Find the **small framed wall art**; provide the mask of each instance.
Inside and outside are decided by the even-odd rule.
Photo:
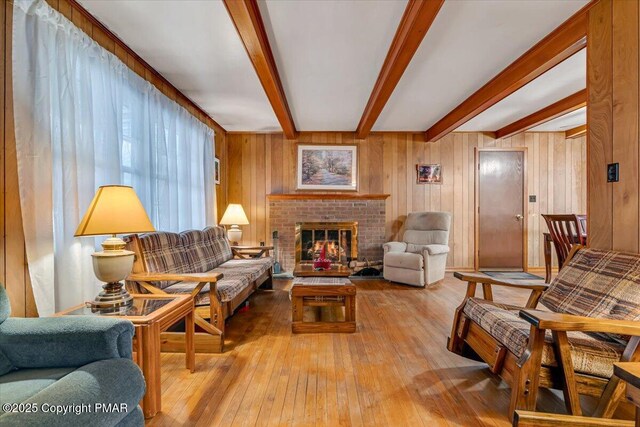
[[[215,157],[214,164],[214,174],[215,184],[219,185],[221,183],[220,176],[221,178],[220,159],[216,157]]]
[[[442,168],[440,164],[416,164],[417,174],[417,184],[442,184]]]

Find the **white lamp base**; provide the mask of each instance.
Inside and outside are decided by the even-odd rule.
[[[242,231],[239,227],[238,225],[231,225],[230,229],[227,230],[228,238],[232,245],[238,245],[239,243],[242,239]]]
[[[113,308],[132,305],[132,298],[123,286],[122,282],[130,273],[132,269],[134,260],[134,252],[125,250],[125,242],[115,236],[104,241],[102,246],[105,250],[98,252],[92,253],[94,272],[99,281],[106,282],[102,290],[92,303],[92,307],[99,308]]]

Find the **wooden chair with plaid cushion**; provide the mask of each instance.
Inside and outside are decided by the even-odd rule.
[[[600,399],[594,417],[611,418],[624,393],[624,383],[613,375],[613,362],[640,360],[639,340],[640,333],[640,255],[591,249],[575,246],[569,255],[567,263],[550,285],[501,282],[480,274],[454,274],[457,278],[468,282],[466,298],[456,311],[448,349],[455,353],[488,363],[491,372],[502,377],[512,388],[510,416],[517,410],[535,411],[538,386],[563,390],[566,408],[571,415],[582,415],[578,394],[592,395]],[[492,296],[492,286],[504,286],[531,290],[530,297],[525,308],[494,302]],[[484,298],[475,298],[476,284],[483,285]],[[536,310],[539,301],[547,310]]]

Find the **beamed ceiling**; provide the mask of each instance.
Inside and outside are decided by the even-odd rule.
[[[586,0],[437,0],[420,1],[356,0],[257,1],[253,0],[78,0],[92,14],[181,91],[204,110],[227,131],[268,132],[282,130],[290,138],[300,131],[356,131],[363,137],[371,131],[407,131],[426,132],[426,137],[438,137],[449,131],[513,132],[526,122],[530,131],[567,131],[586,123],[586,107],[565,108],[561,101],[586,87],[586,57],[584,49],[584,14],[579,13],[590,2]],[[526,77],[518,76],[516,64],[530,68]],[[544,53],[555,51],[550,59]]]

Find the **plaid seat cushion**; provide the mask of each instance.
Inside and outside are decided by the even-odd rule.
[[[528,343],[531,325],[526,321],[520,318],[518,313],[523,308],[507,305],[494,303],[479,299],[471,298],[467,302],[464,308],[465,315],[476,323],[502,344],[517,357],[521,357],[527,347]],[[625,348],[623,344],[616,341],[598,338],[579,332],[568,332],[567,336],[570,345],[572,362],[575,371],[581,373],[609,379],[613,374],[613,363],[619,361]],[[542,364],[546,366],[557,366],[556,360],[552,345],[552,333],[548,330],[545,339],[546,343],[543,349]]]
[[[175,273],[179,274],[193,272],[192,267],[187,256],[179,234],[167,232],[155,232],[141,235],[139,237],[141,248],[146,265],[146,271],[150,272]],[[171,285],[176,283],[176,281],[161,281],[151,283],[157,287],[163,289]]]
[[[240,274],[230,275],[228,277],[225,272],[225,277],[217,282],[217,290],[218,296],[221,302],[226,302],[230,301],[242,292],[250,284],[250,280],[248,276]],[[163,290],[169,293],[190,293],[197,286],[198,282],[182,282],[171,285]],[[201,291],[195,298],[195,306],[208,306],[210,302],[209,288],[209,284],[206,284]],[[219,271],[217,269],[213,271]]]
[[[540,303],[554,312],[570,314],[595,318],[603,318],[617,320],[640,320],[640,255],[634,254],[592,249],[579,250],[566,266],[561,270],[556,278],[541,298]],[[608,337],[627,341],[628,337],[609,335]],[[591,334],[595,336],[604,336],[604,334]]]
[[[244,259],[232,259],[218,266],[217,271],[222,272],[226,276],[230,274],[245,274],[249,276],[251,281],[256,281],[259,277],[272,268],[274,262],[272,257],[260,257],[262,258]]]
[[[180,233],[180,238],[190,264],[193,268],[193,272],[205,272],[213,269],[230,258],[231,254],[231,250],[224,229],[220,227],[209,227],[204,230],[191,230]]]

